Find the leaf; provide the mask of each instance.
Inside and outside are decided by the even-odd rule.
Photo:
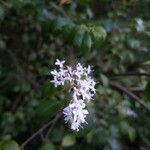
[[[93,138],[94,134],[93,131],[91,131],[87,134],[86,138],[88,143],[92,143]]]
[[[76,30],[75,37],[74,35],[73,41],[74,45],[79,48],[81,47],[83,38],[85,31],[82,27],[77,27]]]
[[[121,145],[118,139],[113,137],[110,137],[109,140],[109,144],[111,148],[111,150],[121,150],[121,148],[122,150]]]
[[[55,32],[60,34],[61,30],[62,30],[63,26],[66,26],[66,21],[62,18],[58,17],[60,18],[58,18],[54,21],[53,28],[53,29]]]
[[[20,150],[19,145],[14,141],[4,141],[1,146],[0,149],[1,150]]]
[[[81,48],[85,53],[85,50],[90,50],[92,45],[92,36],[96,42],[96,39],[99,44],[99,40],[103,39],[106,37],[106,33],[104,29],[100,26],[89,27],[83,24],[79,26],[80,25],[75,24],[71,21],[63,18],[64,17],[56,17],[50,13],[50,16],[53,16],[51,17],[47,17],[49,13],[47,10],[43,12],[45,13],[44,14],[49,21],[48,22],[47,24],[45,21],[46,27],[43,26],[44,29],[45,27],[47,31],[54,34],[55,35],[60,35],[65,41],[66,39],[68,43],[72,44],[78,48]],[[48,27],[49,25],[49,29],[47,29]]]
[[[84,35],[82,42],[82,46],[81,46],[83,51],[88,50],[90,50],[92,45],[92,40],[90,34],[87,32],[85,32]]]
[[[68,23],[68,24],[62,27],[62,37],[66,39],[68,42],[72,44],[73,39],[75,34],[76,28],[74,24],[70,23]]]
[[[96,27],[92,27],[91,31],[93,35],[96,40],[100,40],[105,39],[106,35],[107,35],[105,29],[100,26],[94,26]]]
[[[53,130],[53,131],[50,136],[50,139],[54,142],[60,142],[62,139],[64,135],[64,130],[65,132],[64,128],[63,124],[58,127],[54,129]]]
[[[136,132],[134,128],[130,127],[129,129],[128,127],[128,134],[131,141],[135,141],[134,140],[136,136]]]
[[[149,80],[144,91],[144,98],[146,101],[150,101],[150,82]]]
[[[51,97],[51,96],[56,94],[57,91],[55,87],[52,85],[48,83],[47,83],[45,84],[44,85],[42,91],[43,95],[45,95],[45,97]],[[51,92],[50,93],[50,91],[51,91]]]
[[[62,142],[62,146],[65,147],[69,147],[74,145],[75,143],[75,139],[73,135],[70,135],[68,134],[64,136]]]
[[[41,102],[40,101],[38,108],[36,109],[36,113],[37,117],[38,117],[44,120],[50,118],[54,115],[55,115],[55,113],[59,110],[60,106],[60,103],[57,101],[50,100],[46,100]]]
[[[103,74],[101,74],[101,76],[100,74],[101,80],[103,84],[103,85],[107,87],[108,85],[108,78]]]
[[[54,149],[54,144],[52,142],[48,141],[47,142],[43,144],[43,146],[38,150],[54,150],[55,148]]]

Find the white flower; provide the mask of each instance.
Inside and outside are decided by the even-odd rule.
[[[51,74],[55,76],[59,76],[59,74],[56,70],[52,70],[54,71],[51,71]]]
[[[133,110],[129,109],[127,111],[127,115],[132,117],[137,118],[138,116],[137,115]]]
[[[78,99],[79,94],[80,95],[77,90],[75,90],[77,88],[74,88],[74,89],[72,96],[74,101],[77,101]]]
[[[73,120],[72,114],[72,110],[69,106],[65,108],[64,107],[63,113],[65,118],[63,119],[67,122],[72,122]]]
[[[144,25],[143,20],[141,18],[137,18],[136,21],[137,25],[136,23],[136,28],[138,32],[143,32],[145,28]]]
[[[54,76],[54,80],[53,80],[50,82],[55,84],[53,85],[56,87],[59,85],[61,85],[60,81],[58,81],[56,76]]]
[[[85,108],[84,110],[85,106],[84,102],[83,100],[79,100],[74,102],[70,104],[69,105],[69,106],[65,108],[63,112],[64,116],[65,120],[64,118],[65,121],[70,123],[71,125],[71,129],[78,131],[79,131],[79,126],[80,128],[82,123],[86,123],[85,119],[87,114],[88,114],[88,112]]]
[[[71,129],[78,131],[81,126],[82,123],[86,123],[85,119],[88,112],[85,108],[85,101],[88,102],[93,99],[93,97],[95,93],[95,82],[91,77],[90,75],[91,71],[91,66],[89,65],[88,67],[84,67],[79,63],[73,68],[69,66],[65,66],[65,61],[61,61],[57,59],[55,63],[58,67],[58,69],[56,70],[51,71],[51,75],[53,75],[53,80],[50,82],[54,83],[55,88],[56,87],[60,85],[64,85],[67,84],[70,88],[72,99],[68,107],[64,108],[63,113],[65,122],[69,122],[71,125]]]
[[[91,72],[91,66],[89,64],[87,68],[86,67],[87,74],[90,74]]]
[[[64,59],[63,61],[61,61],[58,59],[56,59],[55,65],[59,66],[61,69],[63,66],[64,62],[65,63]]]

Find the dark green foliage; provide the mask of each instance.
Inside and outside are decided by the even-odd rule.
[[[150,101],[150,81],[148,81],[144,92],[145,99],[146,101]]]
[[[67,87],[63,88],[55,88],[50,81],[50,71],[55,68],[54,63],[57,58],[66,60],[68,64],[74,65],[78,62],[88,65],[92,65],[94,70],[93,75],[97,83],[97,92],[93,101],[87,106],[89,113],[87,120],[88,124],[83,126],[79,132],[73,132],[68,125],[64,123],[63,116],[60,117],[50,125],[50,130],[48,127],[29,142],[24,148],[26,150],[53,150],[57,149],[86,150],[93,150],[97,149],[108,150],[150,150],[150,112],[138,102],[139,98],[148,108],[150,105],[150,83],[149,78],[150,68],[150,53],[149,49],[150,45],[150,39],[149,0],[124,0],[120,1],[104,0],[99,1],[95,0],[86,0],[70,1],[67,5],[67,0],[60,6],[60,0],[56,1],[46,0],[0,0],[0,150],[18,150],[22,143],[48,122],[54,119],[62,110],[66,105],[70,99]],[[138,28],[138,18],[143,21],[144,30]],[[134,94],[138,99],[132,97],[128,92]],[[45,137],[48,131],[50,132],[46,140]]]

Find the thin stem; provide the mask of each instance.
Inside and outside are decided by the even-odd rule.
[[[38,130],[33,134],[25,141],[23,142],[21,146],[21,150],[24,150],[24,147],[32,140],[38,135],[42,133],[41,132],[50,126],[51,124],[56,122],[56,117],[58,119],[61,115],[62,114],[57,114],[59,115],[55,115],[57,116],[52,120],[48,122],[48,123],[44,125]]]
[[[132,98],[132,100],[136,101],[137,102],[141,105],[147,110],[150,111],[150,107],[144,103],[142,99],[141,99],[137,96],[125,88],[118,84],[114,82],[110,82],[109,85],[123,92],[128,95],[128,96]]]
[[[54,127],[57,121],[60,117],[62,115],[58,114],[57,114],[53,121],[53,123],[49,129],[48,130],[45,136],[44,140],[46,141],[50,133]]]
[[[116,74],[112,74],[111,77],[115,77],[128,76],[145,76],[150,77],[150,73],[140,73],[136,72],[138,73],[134,72],[132,73],[124,73]]]

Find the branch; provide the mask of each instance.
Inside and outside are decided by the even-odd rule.
[[[133,100],[137,102],[141,105],[147,110],[150,111],[150,107],[145,104],[142,99],[141,99],[137,96],[125,88],[118,84],[114,82],[109,82],[109,85],[117,89],[118,89],[118,90],[123,92],[127,95]]]
[[[116,74],[112,74],[111,77],[116,77],[119,76],[117,77],[122,76],[145,76],[150,77],[150,73],[140,73],[136,72],[138,73],[134,72],[136,73],[124,73]]]
[[[46,135],[45,136],[44,140],[46,141],[50,133],[54,127],[56,123],[60,116],[59,115],[61,114],[57,114],[53,121],[53,123],[49,129],[48,130]]]
[[[57,121],[61,116],[63,114],[57,114],[55,118],[47,123],[47,124],[44,125],[38,130],[33,134],[25,141],[23,142],[21,146],[21,150],[24,150],[24,147],[32,140],[38,135],[41,134],[42,131],[49,127],[52,123],[56,123],[56,119]]]

